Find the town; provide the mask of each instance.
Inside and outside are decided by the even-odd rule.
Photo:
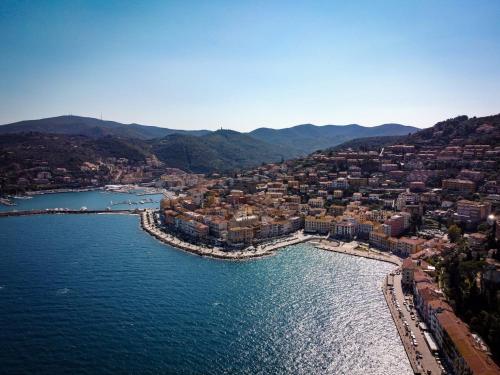
[[[304,158],[266,165],[229,176],[214,174],[208,177],[186,174],[162,175],[160,184],[176,194],[162,200],[159,219],[164,230],[184,240],[198,245],[222,247],[226,251],[245,250],[299,232],[323,235],[332,240],[357,241],[404,259],[399,270],[399,287],[412,297],[419,321],[426,325],[426,344],[437,348],[435,352],[442,370],[448,369],[455,374],[496,374],[499,370],[491,358],[491,350],[498,350],[498,335],[482,338],[458,317],[450,303],[451,296],[450,267],[445,271],[444,259],[469,260],[481,265],[473,273],[474,292],[485,297],[498,290],[500,271],[498,244],[500,236],[500,222],[497,216],[500,200],[500,187],[496,179],[500,148],[487,145],[472,145],[441,147],[423,147],[417,150],[414,145],[392,145],[379,151],[341,151],[318,152]],[[413,354],[420,360],[422,355],[415,338],[411,342]],[[406,329],[406,337],[414,334]],[[487,329],[496,329],[493,322]]]

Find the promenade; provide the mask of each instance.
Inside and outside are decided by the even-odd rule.
[[[394,255],[382,252],[372,249],[363,250],[357,249],[358,245],[357,241],[346,242],[325,240],[321,240],[313,245],[319,249],[341,253],[386,262],[393,264],[397,266],[401,266],[402,262],[401,258]]]
[[[441,368],[426,342],[422,330],[419,326],[420,321],[417,311],[413,308],[407,307],[413,299],[405,300],[405,295],[402,290],[401,281],[402,277],[399,271],[393,277],[393,290],[387,283],[387,277],[383,287],[383,293],[407,355],[413,370],[415,374],[432,374],[430,375],[442,374]],[[417,345],[414,345],[412,335],[415,338]],[[410,311],[413,313],[414,318],[413,320]]]

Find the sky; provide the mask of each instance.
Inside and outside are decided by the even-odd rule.
[[[315,1],[131,1],[119,0],[77,1],[22,1],[0,0],[0,123],[70,114],[95,117],[129,123],[138,123],[180,129],[214,129],[222,127],[246,132],[262,126],[281,128],[303,123],[326,124],[359,124],[369,126],[392,122],[424,127],[457,115],[481,116],[500,113],[500,1],[421,0]]]

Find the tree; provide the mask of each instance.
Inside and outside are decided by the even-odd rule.
[[[490,226],[486,223],[482,223],[478,225],[477,230],[480,232],[485,233],[489,232]]]
[[[457,225],[453,224],[448,229],[448,236],[451,242],[453,243],[457,243],[461,236],[461,230]]]

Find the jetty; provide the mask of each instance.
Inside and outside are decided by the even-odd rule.
[[[41,210],[32,210],[14,211],[10,211],[0,212],[0,217],[30,216],[33,215],[59,214],[138,214],[140,211],[136,209],[132,209],[126,210],[127,209],[117,210],[87,210],[65,209],[45,209]]]

